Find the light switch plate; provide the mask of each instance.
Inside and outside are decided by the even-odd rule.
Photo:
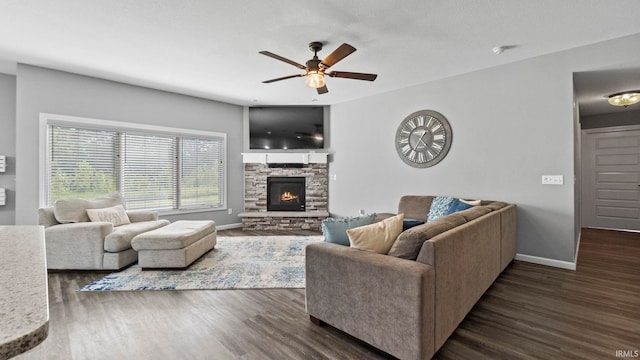
[[[561,185],[564,183],[563,179],[563,175],[542,175],[542,184],[549,185]]]

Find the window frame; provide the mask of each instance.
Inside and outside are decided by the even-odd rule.
[[[47,207],[48,191],[47,185],[49,177],[48,151],[50,146],[48,132],[49,126],[54,125],[70,127],[74,126],[89,129],[123,131],[142,132],[183,137],[195,137],[222,140],[223,161],[222,192],[222,205],[218,207],[202,208],[192,208],[164,210],[155,210],[162,215],[171,215],[219,211],[226,210],[228,205],[227,189],[228,181],[227,167],[228,169],[227,137],[226,133],[151,125],[82,117],[45,113],[39,113],[39,120],[39,175],[39,202],[41,207]]]

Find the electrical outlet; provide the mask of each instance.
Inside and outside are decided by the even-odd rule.
[[[549,185],[562,185],[563,183],[563,175],[542,175],[542,184]]]
[[[231,214],[229,215],[233,214],[233,209],[231,208],[228,209],[228,214]]]

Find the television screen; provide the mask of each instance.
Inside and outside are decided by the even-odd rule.
[[[275,106],[273,107],[249,107],[249,135],[250,149],[324,149],[324,108],[320,106]]]

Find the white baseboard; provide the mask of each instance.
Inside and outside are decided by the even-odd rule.
[[[235,224],[231,224],[216,226],[217,231],[218,230],[225,230],[229,229],[240,228],[242,227],[242,223],[233,223]]]
[[[533,256],[521,254],[517,253],[515,257],[515,261],[516,260],[554,267],[571,270],[576,270],[576,262],[570,262],[557,260]]]

